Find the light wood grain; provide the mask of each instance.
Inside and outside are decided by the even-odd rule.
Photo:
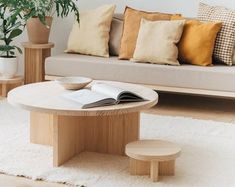
[[[159,175],[166,176],[173,176],[175,173],[175,160],[169,160],[171,161],[167,161],[159,162]]]
[[[22,83],[24,82],[23,77],[19,76],[16,76],[16,77],[9,79],[1,79],[0,77],[0,96],[5,97],[7,97],[8,92],[13,89],[24,84]]]
[[[31,112],[30,115],[30,142],[32,143],[46,145],[53,145],[53,115],[41,113]]]
[[[100,116],[115,115],[138,112],[150,108],[155,105],[158,101],[158,94],[153,90],[142,86],[131,84],[107,81],[93,81],[93,83],[98,82],[102,82],[106,83],[126,89],[134,92],[138,94],[147,99],[147,101],[141,102],[134,102],[116,105],[86,109],[81,109],[80,103],[73,102],[61,96],[67,93],[72,93],[68,90],[65,90],[62,86],[58,84],[53,81],[38,83],[26,85],[15,89],[8,93],[8,100],[11,104],[24,109],[41,113],[47,113],[59,115],[82,116]]]
[[[160,103],[156,107],[149,109],[143,112],[154,114],[153,115],[183,116],[198,119],[211,120],[225,122],[229,122],[233,121],[235,124],[235,119],[234,112],[235,112],[233,100],[228,100],[220,99],[209,97],[204,97],[194,96],[186,95],[188,96],[183,95],[167,93],[160,93]],[[46,182],[32,180],[21,177],[17,177],[5,175],[0,175],[0,186],[14,187],[18,186],[47,187],[51,186],[56,187],[61,186],[56,182],[55,184]],[[66,186],[68,185],[60,185],[62,186]],[[150,174],[145,174],[148,175]]]
[[[138,160],[147,161],[154,161],[152,160],[161,161],[168,161],[173,160],[180,156],[181,150],[181,148],[173,143],[165,141],[157,140],[143,140],[139,141],[133,142],[126,146],[126,154],[130,157]]]
[[[78,153],[84,151],[84,144],[83,139],[85,135],[83,129],[83,127],[79,123],[79,119],[76,118],[78,117],[64,116],[60,116],[54,115],[53,118],[53,165],[55,166],[59,166],[61,165],[73,157]]]
[[[158,181],[159,171],[159,162],[155,161],[151,161],[150,168],[150,178],[151,178],[153,182],[157,182]]]
[[[143,141],[138,141],[130,143],[126,145],[126,153],[130,158],[130,174],[135,175],[150,175],[150,178],[155,182],[159,180],[159,176],[162,175],[174,175],[175,171],[175,159],[180,156],[181,149],[176,145],[172,143],[164,141],[156,140],[141,140]]]
[[[53,144],[54,162],[54,166],[59,166],[71,158],[76,154],[84,150],[112,154],[125,155],[125,145],[130,142],[135,141],[139,139],[140,111],[154,106],[158,101],[158,97],[157,93],[150,89],[140,86],[129,84],[115,82],[101,81],[103,82],[132,91],[138,94],[148,100],[143,102],[138,102],[128,103],[110,106],[86,109],[81,109],[78,103],[66,99],[61,95],[71,92],[65,89],[53,81],[27,85],[15,89],[9,93],[8,100],[11,104],[31,111],[31,142],[49,145]]]
[[[130,157],[129,164],[129,170],[131,175],[150,175],[150,162],[148,161],[144,161],[138,160],[131,158]]]
[[[28,42],[23,42],[22,45],[24,48],[39,49],[44,49],[53,48],[54,47],[54,43],[49,42],[48,44],[35,44]]]
[[[39,44],[23,43],[22,45],[24,46],[25,50],[25,84],[40,82],[44,81],[45,77],[45,59],[50,56],[51,56],[51,48],[55,46],[54,45],[53,43],[45,44]]]
[[[139,139],[139,123],[140,117],[139,113],[130,113],[122,115],[102,116],[60,116],[56,115],[31,112],[31,142],[34,143],[48,145],[53,145],[53,160],[54,166],[59,166],[61,165],[77,154],[83,151],[97,152],[101,153],[121,155],[125,155],[125,148],[126,144]]]

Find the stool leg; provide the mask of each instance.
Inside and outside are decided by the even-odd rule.
[[[175,174],[175,160],[173,160],[169,161],[159,162],[159,175],[171,176]]]
[[[150,162],[147,162],[134,159],[130,158],[130,174],[133,175],[149,175],[150,173]]]
[[[157,182],[159,180],[158,176],[159,174],[159,170],[158,172],[159,168],[159,162],[156,161],[152,161],[151,164],[150,172],[150,176],[153,182]]]

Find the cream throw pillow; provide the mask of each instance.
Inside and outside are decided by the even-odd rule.
[[[178,57],[178,49],[176,45],[180,40],[184,27],[185,21],[150,21],[142,19],[137,41],[137,43],[134,54],[133,60],[139,62],[148,62],[158,64],[180,65],[177,59]]]
[[[115,9],[115,5],[105,5],[89,11],[83,12],[80,13],[80,25],[76,22],[75,22],[69,37],[68,44],[66,52],[72,53],[76,53],[105,57],[109,57],[109,48],[108,44],[109,40],[109,34],[112,20]]]

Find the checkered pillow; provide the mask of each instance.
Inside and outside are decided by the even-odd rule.
[[[199,6],[198,15],[198,19],[202,21],[218,21],[223,22],[223,24],[221,30],[218,34],[216,41],[213,55],[215,59],[216,60],[220,61],[230,66],[233,65],[233,59],[232,61],[235,41],[235,10],[231,10],[223,7],[215,6],[210,6],[206,4],[200,2]]]

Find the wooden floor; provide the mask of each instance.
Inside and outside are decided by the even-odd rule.
[[[233,123],[235,124],[235,100],[231,100],[210,98],[193,96],[161,93],[159,96],[160,99],[158,105],[151,109],[145,112],[153,114],[165,115],[176,116],[191,117],[197,119],[213,120],[217,121]],[[35,181],[19,177],[16,177],[0,174],[0,187],[62,187],[67,185],[49,183],[43,182],[35,182]]]

